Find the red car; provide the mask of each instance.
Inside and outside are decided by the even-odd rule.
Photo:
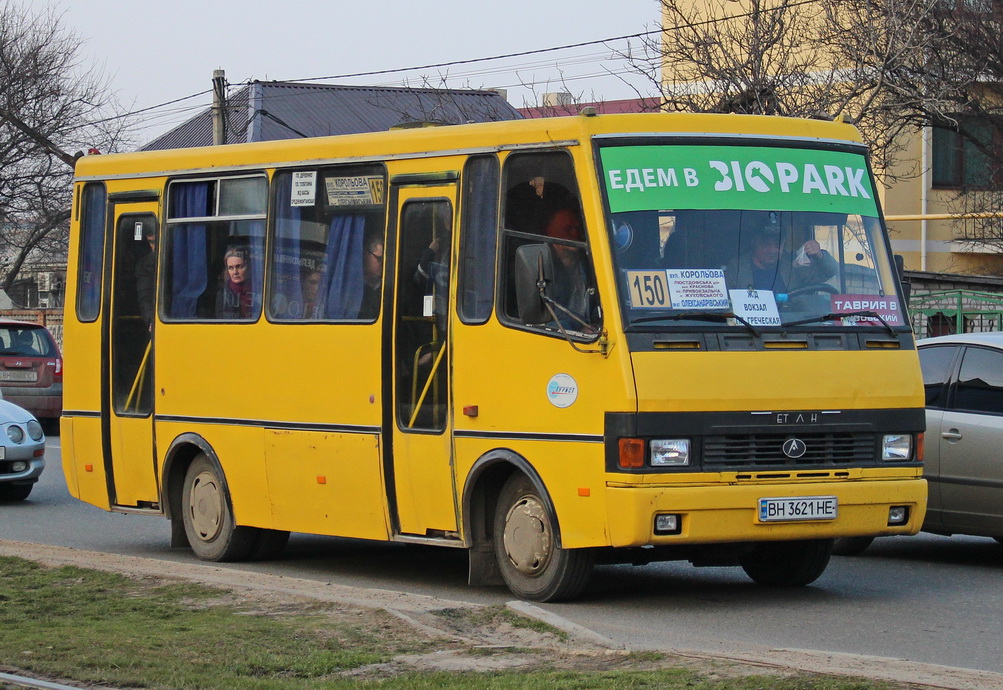
[[[50,332],[43,326],[33,323],[0,318],[0,390],[4,400],[24,408],[37,417],[42,424],[55,429],[62,411],[62,360],[56,343]]]

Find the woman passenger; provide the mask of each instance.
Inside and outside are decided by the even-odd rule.
[[[254,317],[254,297],[250,269],[250,260],[248,248],[235,246],[227,249],[224,258],[225,273],[223,283],[217,295],[216,304],[216,319],[249,319]]]

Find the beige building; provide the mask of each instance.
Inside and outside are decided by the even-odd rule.
[[[904,256],[906,268],[910,270],[973,275],[1003,275],[1003,256],[1000,241],[972,241],[992,234],[1002,221],[989,218],[944,218],[964,213],[980,215],[999,209],[999,196],[988,193],[961,193],[966,186],[976,185],[1000,163],[987,160],[972,147],[964,145],[956,132],[926,128],[910,137],[900,165],[908,175],[886,186],[883,203],[894,251]]]
[[[971,275],[1003,275],[1003,219],[946,217],[962,213],[975,214],[1003,209],[1003,194],[971,193],[962,195],[962,190],[988,181],[994,170],[998,173],[1003,161],[990,159],[962,141],[956,132],[927,128],[907,135],[898,162],[888,175],[875,171],[883,190],[882,207],[887,218],[894,252],[903,256],[906,270]],[[696,26],[706,25],[721,33],[718,49],[725,52],[744,49],[741,38],[747,29],[752,4],[747,0],[690,0],[691,20]],[[714,91],[713,81],[708,81],[708,75],[691,75],[692,66],[662,70],[665,89],[692,89],[694,93],[708,94]],[[794,50],[787,64],[800,66],[819,75],[831,75],[833,70],[815,55],[810,57],[808,51]],[[662,15],[666,38],[674,26],[687,23],[665,11]],[[803,78],[795,85],[781,88],[802,88],[809,93],[810,78]],[[735,17],[715,26],[710,18]],[[971,241],[993,235],[1001,238],[995,241]],[[793,30],[809,36],[803,25]],[[768,100],[762,100],[759,107],[770,105]],[[768,0],[764,0],[759,8],[768,7]]]

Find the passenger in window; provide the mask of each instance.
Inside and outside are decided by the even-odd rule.
[[[521,232],[543,234],[551,217],[557,210],[577,205],[577,198],[565,187],[542,176],[536,176],[525,182],[514,185],[508,193],[506,205],[506,227]]]
[[[566,242],[585,242],[585,237],[581,216],[576,207],[567,206],[554,212],[545,226],[545,234],[556,241],[550,245],[554,256],[554,273],[553,282],[547,294],[570,314],[556,308],[559,323],[563,328],[583,332],[594,332],[598,320],[594,307],[594,292],[591,288],[584,248]]]
[[[152,330],[154,311],[156,271],[156,233],[153,224],[147,224],[144,236],[149,249],[137,262],[134,269],[136,282],[137,299],[141,316],[147,326],[148,330]]]
[[[435,317],[436,326],[440,332],[444,332],[447,309],[449,269],[447,252],[449,251],[449,237],[436,233],[428,246],[423,250],[413,276],[414,282],[417,289],[416,294],[422,296],[422,315],[426,317]]]
[[[225,273],[223,283],[217,295],[216,302],[216,318],[223,319],[248,319],[254,317],[254,304],[255,298],[251,279],[250,256],[248,248],[235,246],[227,249],[224,258]]]
[[[784,294],[804,286],[824,283],[838,272],[838,264],[830,254],[822,249],[816,240],[810,239],[803,244],[795,257],[784,251],[784,235],[778,224],[769,223],[756,229],[751,252],[737,267],[728,269],[732,285],[737,289],[771,290],[775,294]]]
[[[306,319],[316,319],[318,314],[318,302],[322,277],[321,271],[316,269],[304,269],[301,275],[301,286],[303,298],[303,307],[301,313],[301,318]]]
[[[383,268],[384,244],[382,236],[374,233],[366,237],[364,242],[363,265],[363,295],[360,307],[358,318],[369,320],[375,319],[379,315],[381,298],[381,287]]]

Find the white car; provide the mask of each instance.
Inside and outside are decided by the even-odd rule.
[[[29,496],[44,468],[45,437],[39,421],[27,410],[4,400],[0,400],[0,502],[24,500]]]

